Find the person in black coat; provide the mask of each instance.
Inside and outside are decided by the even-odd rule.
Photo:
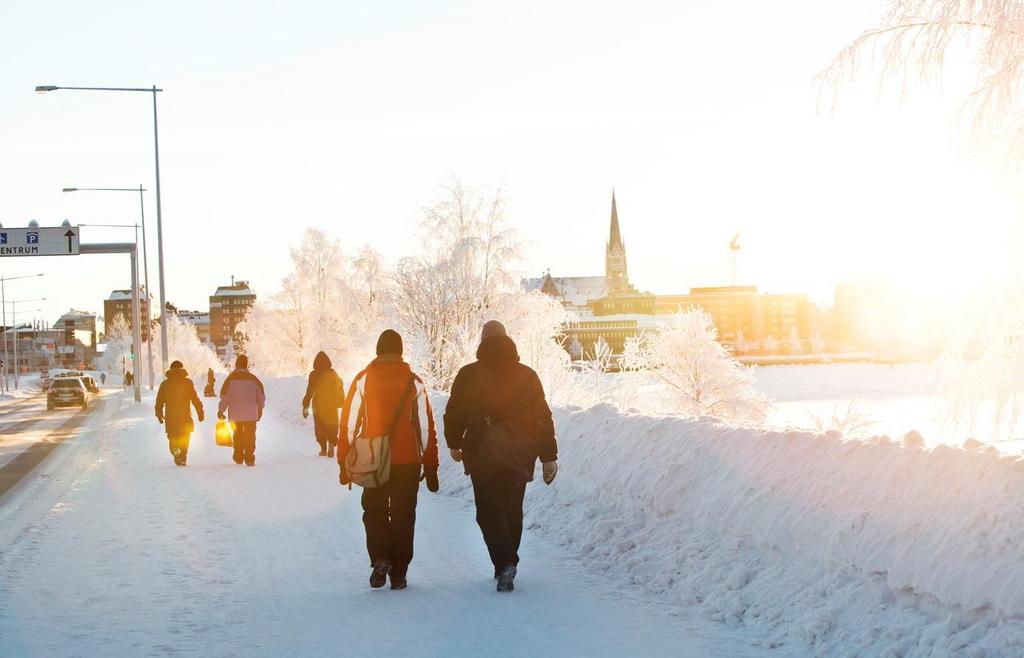
[[[343,407],[345,398],[343,381],[333,368],[330,358],[321,350],[314,359],[312,371],[309,375],[306,392],[302,402],[302,417],[308,419],[310,404],[313,409],[315,437],[320,447],[319,456],[334,457],[339,429],[339,410]]]
[[[499,591],[513,591],[523,524],[523,502],[526,484],[530,481],[538,458],[542,461],[544,482],[551,484],[557,472],[557,447],[553,419],[540,381],[535,371],[520,362],[517,348],[500,322],[492,320],[484,325],[476,362],[464,366],[455,378],[444,416],[444,434],[453,459],[462,462],[472,482],[477,513],[476,517],[493,563]]]
[[[169,448],[176,465],[185,467],[190,437],[194,427],[190,406],[195,406],[198,422],[204,422],[204,411],[202,403],[197,394],[193,383],[188,377],[182,363],[176,360],[172,362],[164,380],[160,385],[155,404],[155,415],[159,422],[164,424],[169,442]]]

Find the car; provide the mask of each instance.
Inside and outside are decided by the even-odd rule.
[[[81,378],[87,389],[91,393],[95,395],[100,392],[99,385],[93,377],[89,375],[83,375]]]
[[[53,381],[47,393],[47,409],[52,410],[64,406],[78,406],[83,409],[87,409],[92,396],[82,379],[77,377],[59,377]]]

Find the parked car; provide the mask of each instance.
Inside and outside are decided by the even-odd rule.
[[[81,378],[87,389],[91,393],[95,395],[100,392],[99,385],[93,377],[89,375],[83,375]]]
[[[67,406],[78,406],[83,409],[87,409],[92,396],[82,379],[77,377],[59,377],[52,382],[47,394],[47,409],[52,410],[58,407]]]

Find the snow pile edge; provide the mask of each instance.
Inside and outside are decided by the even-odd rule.
[[[765,645],[810,650],[819,655],[1021,655],[1024,651],[1024,504],[1024,461],[989,449],[971,450],[942,446],[929,450],[880,438],[860,441],[796,431],[781,432],[729,426],[709,420],[635,415],[604,405],[588,409],[560,409],[555,412],[560,444],[560,472],[555,486],[531,485],[527,498],[527,524],[571,549],[590,567],[613,579],[706,611],[713,619],[758,629]],[[443,487],[459,496],[472,496],[458,466],[444,466]]]

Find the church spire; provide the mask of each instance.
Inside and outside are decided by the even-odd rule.
[[[611,216],[611,221],[608,248],[618,247],[625,249],[621,238],[614,188],[613,189],[612,195]]]

